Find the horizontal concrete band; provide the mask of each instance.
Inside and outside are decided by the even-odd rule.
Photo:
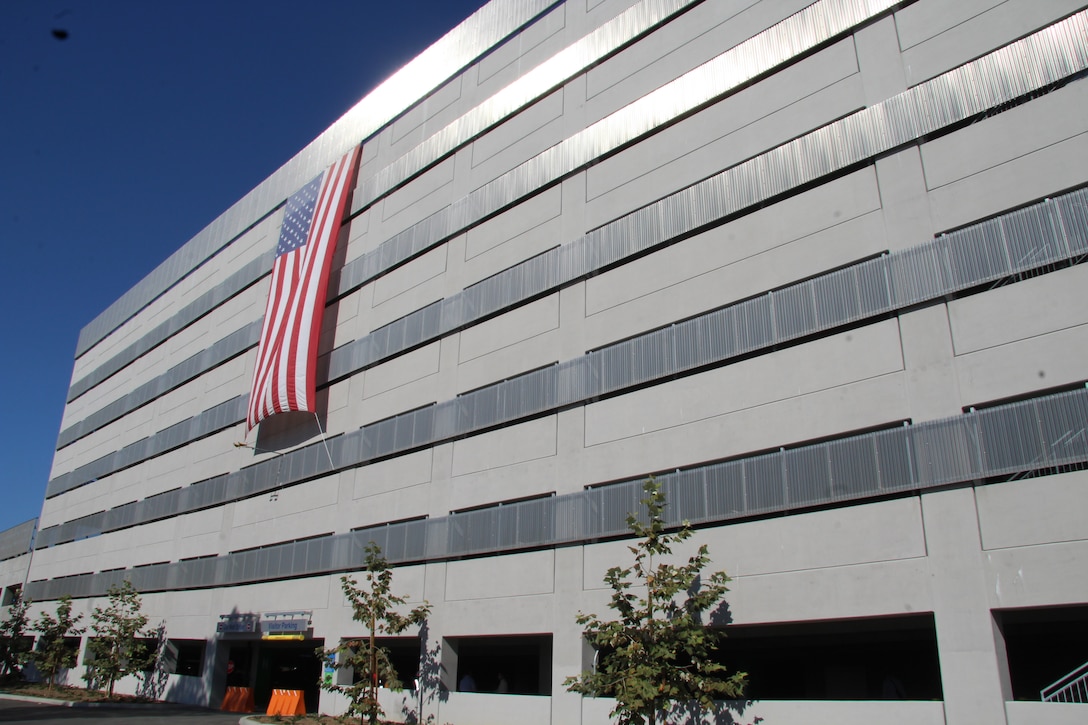
[[[1049,472],[1088,463],[1088,389],[1083,388],[910,426],[904,426],[746,458],[659,474],[669,505],[665,510],[669,525],[717,523],[758,515],[831,505],[1018,474]],[[511,502],[447,516],[394,523],[212,557],[29,582],[26,595],[37,601],[103,595],[111,586],[127,579],[141,592],[228,586],[354,570],[364,565],[366,544],[375,541],[392,564],[406,564],[502,553],[532,548],[591,543],[602,538],[628,535],[627,514],[640,511],[641,478],[569,494]],[[226,491],[226,481],[222,478],[199,485]]]
[[[743,87],[748,83],[806,55],[893,10],[899,4],[891,0],[820,0],[589,126],[489,182],[445,208],[392,237],[373,250],[343,267],[339,282],[340,294],[344,293],[508,208],[617,150],[652,133]]]
[[[205,482],[45,529],[37,537],[40,547],[204,508],[492,428],[672,377],[773,349],[778,345],[870,320],[965,290],[978,291],[979,285],[1062,262],[1081,259],[1088,253],[1088,190],[1082,189],[942,236],[923,246],[869,260],[641,335],[555,366],[550,366],[450,400],[395,416],[311,445]],[[233,399],[190,425],[203,436],[212,433],[211,425],[233,426],[245,418],[245,397]],[[180,446],[183,428],[174,428],[160,445]],[[112,459],[100,459],[105,467]]]
[[[139,386],[65,429],[59,435],[55,450],[60,450],[170,392],[257,346],[262,328],[262,320],[257,320],[232,333],[170,368],[163,374]]]
[[[420,174],[431,166],[516,114],[566,82],[600,63],[702,0],[643,0],[563,49],[466,113],[439,130],[392,163],[364,179],[360,179],[352,198],[353,216]]]
[[[87,375],[71,385],[68,394],[68,404],[122,370],[130,364],[202,318],[256,283],[264,276],[271,272],[274,255],[270,252],[247,264],[224,281],[205,293]],[[162,376],[163,382],[155,382],[155,395],[166,391],[175,371],[195,364],[191,361],[205,353],[198,353],[189,359],[180,363]],[[242,329],[260,326],[259,320]],[[60,436],[71,435],[67,428]],[[133,391],[130,396],[138,395],[137,391]],[[237,331],[230,336],[238,335]]]
[[[918,115],[928,115],[933,103],[948,107],[956,93],[974,93],[977,74],[989,69],[978,61],[929,81],[941,92],[927,104],[911,97],[924,85],[809,134],[636,211],[578,239],[513,267],[442,301],[408,315],[334,351],[320,366],[330,380],[339,379],[414,347],[460,329],[637,254],[669,242],[679,236],[754,207],[758,203],[867,160],[866,154],[886,153],[896,145],[903,121],[913,119],[916,125],[906,142],[914,142],[920,136],[940,129],[918,123]],[[259,325],[256,321],[170,369],[165,374],[63,430],[58,439],[58,449],[69,444],[256,345]],[[249,267],[268,267],[262,257],[175,316],[173,320],[132,346],[132,351],[146,347],[144,340],[157,340],[168,327],[184,326],[192,315],[205,315],[212,307],[207,297],[225,301],[245,288]],[[861,130],[865,142],[835,163],[827,161],[834,153],[828,146]],[[1042,61],[1045,65],[1076,49],[1077,38],[1074,34],[1063,43],[1048,47]],[[773,172],[780,183],[768,189],[761,174]],[[960,122],[962,113],[989,111],[973,107],[953,116],[947,123]],[[735,199],[737,188],[745,189],[756,198]],[[1024,45],[1012,60],[1040,49]],[[115,357],[127,365],[135,357],[126,351]],[[1068,31],[1073,18],[1051,27]],[[1045,79],[1055,83],[1063,78],[1052,70]],[[1083,33],[1083,22],[1071,31]],[[813,159],[832,166],[823,169]],[[1003,79],[990,76],[990,85]],[[861,116],[873,110],[867,121]],[[993,60],[1000,66],[1005,57]],[[103,370],[117,367],[108,363]]]
[[[559,84],[621,49],[698,0],[645,0],[565,49],[411,151],[399,161],[361,183],[353,198],[360,199],[365,193],[372,203],[440,159],[538,99]],[[222,289],[205,296],[174,316],[166,326],[160,326],[71,386],[68,393],[68,403],[114,374],[174,333],[200,318],[210,309],[208,297],[218,298],[213,304],[231,297],[269,273],[273,254],[270,248],[268,255],[247,267],[257,267],[235,275],[221,285]],[[279,207],[278,203],[265,213],[270,213]]]
[[[428,430],[431,435],[413,434],[412,447],[484,429],[500,422],[494,414],[484,422],[475,421],[475,399],[511,395],[506,389],[519,386],[527,391],[548,391],[516,394],[528,404],[507,410],[502,419],[508,421],[540,413],[549,406],[564,406],[706,365],[720,363],[802,337],[870,319],[1040,267],[1078,259],[1088,250],[1088,217],[1084,212],[1088,191],[1079,190],[941,237],[924,245],[851,266],[605,348],[575,359],[469,393],[432,408],[428,407],[364,426],[359,435],[407,416],[412,429]],[[247,395],[237,397],[51,480],[47,489],[47,499],[231,426],[245,419]],[[631,358],[656,362],[622,373],[607,374],[615,362]],[[374,459],[402,449],[392,442],[371,452]],[[703,346],[695,349],[683,335],[697,335]],[[443,426],[443,406],[450,421]],[[672,350],[692,350],[684,356]]]
[[[1051,27],[1055,33],[1037,33],[886,101],[835,122],[631,214],[550,253],[536,257],[444,301],[411,314],[355,342],[340,347],[329,356],[326,380],[338,379],[399,352],[462,327],[545,292],[752,207],[761,202],[826,177],[925,135],[1006,103],[1010,94],[1034,91],[1082,71],[1086,63],[1084,44],[1086,14],[1082,12]],[[50,481],[50,496],[112,471],[105,459],[124,453],[119,451]],[[999,70],[1022,67],[1029,78],[1007,77]],[[950,105],[958,93],[973,92],[973,101]],[[207,427],[191,422],[205,435]],[[976,88],[984,78],[989,85]],[[136,461],[126,454],[125,461]]]
[[[529,161],[543,170],[528,183],[510,186],[519,167],[481,188],[501,189],[502,199],[475,199],[481,190],[390,239],[343,267],[332,289],[339,291],[331,297],[341,296],[400,265],[503,208],[523,199],[624,145],[660,129],[715,98],[723,97],[751,80],[795,60],[888,11],[895,3],[885,0],[869,4],[856,0],[821,0],[658,90],[653,94],[658,103],[630,105]],[[67,398],[71,402],[212,309],[204,298],[214,296],[224,301],[251,284],[271,269],[271,249],[267,258],[248,266],[258,265],[251,280],[240,272],[223,283],[225,290],[213,290],[173,317],[166,327],[160,326],[72,385]],[[656,8],[653,17],[661,17],[663,8]],[[570,148],[571,152],[556,153],[559,148]],[[698,92],[692,92],[691,84],[697,84]]]

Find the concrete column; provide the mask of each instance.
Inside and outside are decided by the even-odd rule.
[[[878,159],[876,165],[887,237],[889,246],[892,251],[920,244],[932,236],[924,173],[918,148],[912,147],[892,155]],[[854,37],[859,70],[861,74],[865,104],[871,106],[896,95],[908,88],[894,17],[888,16],[859,30]]]
[[[555,550],[555,568],[554,595],[552,599],[554,629],[552,659],[552,705],[551,722],[569,725],[581,725],[581,695],[567,692],[562,682],[568,677],[578,674],[582,669],[583,649],[581,632],[575,620],[582,599],[583,547],[567,547]]]
[[[217,707],[221,705],[225,693],[230,643],[214,637],[208,641],[205,653],[204,672],[202,681],[207,694],[207,699],[205,703],[208,707]]]
[[[440,345],[438,378],[439,382],[437,389],[438,400],[443,401],[453,398],[460,392],[458,381],[458,371],[460,351],[460,333],[453,333],[442,338],[438,344]]]
[[[421,692],[422,711],[419,715],[421,723],[433,716],[436,722],[442,722],[440,709],[448,691],[456,691],[456,652],[448,651],[441,634],[444,630],[442,603],[445,599],[446,563],[425,564],[424,598],[432,604],[432,612],[428,618],[425,632],[420,633],[426,637],[422,644],[426,654],[421,660]]]
[[[434,448],[432,455],[431,479],[426,489],[427,494],[426,509],[429,516],[437,518],[447,516],[450,512],[450,490],[453,454],[453,443],[445,443]]]
[[[558,494],[578,493],[587,482],[582,468],[585,445],[585,410],[583,405],[557,413],[557,451],[555,473],[555,489]]]
[[[928,555],[938,650],[945,701],[946,721],[948,725],[1002,725],[1007,722],[1004,703],[1011,695],[1007,661],[989,606],[984,553],[981,546],[976,503],[973,488],[961,488],[922,495],[922,509]]]
[[[894,17],[889,15],[859,30],[854,36],[858,65],[861,72],[865,103],[871,106],[906,90],[907,86],[902,57],[899,48],[899,41]]]
[[[917,422],[942,418],[960,414],[962,405],[954,362],[954,352],[946,304],[940,304],[913,311],[899,317],[900,333],[907,384],[908,409],[912,419]]]
[[[887,242],[889,251],[901,250],[927,242],[933,237],[934,230],[924,171],[919,148],[915,146],[876,160],[876,168]]]

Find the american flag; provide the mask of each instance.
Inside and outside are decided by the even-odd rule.
[[[289,411],[315,411],[315,383],[317,352],[332,258],[361,148],[356,147],[326,171],[307,184],[288,199],[281,228],[250,395],[247,423],[249,431],[265,418],[277,413]]]

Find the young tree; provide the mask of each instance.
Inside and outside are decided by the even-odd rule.
[[[9,607],[7,618],[0,625],[0,676],[19,674],[21,665],[27,660],[33,639],[27,635],[28,623],[28,611],[31,601],[23,598],[20,593]]]
[[[399,680],[387,649],[377,645],[376,638],[380,635],[399,635],[411,626],[423,624],[430,611],[430,605],[426,602],[403,615],[398,612],[406,605],[406,598],[391,593],[392,573],[378,545],[372,542],[366,547],[365,582],[361,587],[354,578],[346,575],[341,578],[342,590],[354,610],[353,619],[362,623],[370,630],[368,639],[343,640],[336,648],[318,651],[319,655],[328,659],[335,659],[337,669],[352,668],[359,677],[353,685],[342,685],[322,680],[321,687],[327,691],[343,693],[351,702],[347,713],[376,724],[384,714],[378,702],[378,685],[399,691],[403,686]]]
[[[602,620],[594,614],[579,613],[577,620],[590,644],[601,654],[597,668],[566,679],[567,690],[585,695],[614,697],[617,703],[611,714],[625,725],[662,722],[671,702],[694,703],[705,709],[714,708],[714,700],[741,697],[746,685],[746,673],[730,673],[712,658],[723,632],[705,627],[701,617],[723,600],[730,578],[722,571],[705,576],[701,573],[710,561],[706,544],[684,564],[676,565],[661,560],[671,555],[672,546],[689,538],[692,532],[686,523],[676,532],[667,532],[664,518],[665,498],[660,486],[652,477],[644,485],[648,523],[642,523],[636,515],[628,514],[627,525],[639,538],[638,544],[628,547],[634,556],[633,567],[610,567],[603,580],[613,590],[610,606],[618,615],[618,620]],[[646,592],[643,596],[632,592],[633,586]]]
[[[71,596],[65,595],[59,599],[55,617],[43,611],[33,627],[39,634],[37,646],[32,656],[32,660],[40,671],[48,675],[48,688],[52,689],[59,671],[74,666],[79,652],[70,646],[65,637],[81,635],[85,629],[78,627],[83,615],[72,615]]]
[[[133,585],[127,580],[112,586],[107,590],[108,602],[106,607],[96,607],[91,614],[91,638],[88,643],[88,650],[92,656],[85,677],[89,686],[101,686],[112,698],[116,682],[126,675],[142,673],[150,667],[157,648],[148,646],[145,640],[151,634],[143,632],[149,618],[141,612],[141,600]]]

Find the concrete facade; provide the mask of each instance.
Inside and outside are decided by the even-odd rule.
[[[252,640],[215,633],[222,614],[307,612],[310,639],[331,643],[361,633],[339,591],[339,576],[362,562],[357,543],[379,530],[395,564],[395,588],[434,606],[422,647],[436,653],[437,674],[418,691],[387,695],[391,710],[422,709],[449,723],[601,723],[611,704],[566,693],[561,682],[588,664],[575,614],[608,608],[602,574],[625,558],[623,489],[653,473],[679,493],[697,476],[701,502],[675,501],[730,577],[732,628],[772,633],[775,625],[927,622],[939,696],[838,696],[841,672],[805,696],[752,697],[739,722],[1067,723],[1085,718],[1078,707],[1022,702],[1004,612],[1088,608],[1084,385],[1088,379],[1084,188],[1088,183],[1088,20],[1081,0],[940,2],[573,0],[551,6],[495,0],[415,62],[419,77],[398,76],[372,94],[405,98],[375,129],[354,111],[83,331],[26,590],[42,608],[70,589],[86,614],[118,576],[134,578],[153,622],[164,622],[169,638],[205,642],[198,675],[171,674],[161,693],[173,700],[217,704],[227,683],[227,661]],[[364,155],[338,250],[321,344],[318,415],[276,415],[246,438],[243,413],[284,197],[357,142]],[[539,658],[533,694],[458,692],[458,662],[479,647],[501,659],[503,638]],[[1045,455],[1031,456],[1008,424],[1027,410],[1068,410],[1056,435],[1039,412]],[[729,466],[743,467],[742,503],[715,509],[709,500],[730,494]],[[571,514],[601,501],[601,525],[573,526]],[[909,437],[902,464],[880,446]],[[0,562],[12,581],[26,557]],[[344,703],[322,694],[321,710],[337,711]],[[851,447],[877,452],[872,468]]]

